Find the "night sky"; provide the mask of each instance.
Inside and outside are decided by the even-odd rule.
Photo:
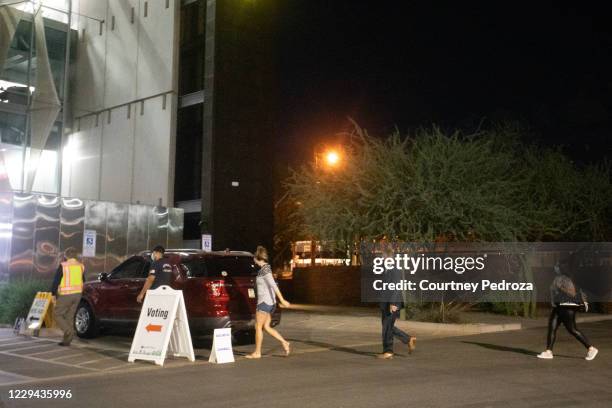
[[[612,32],[609,13],[601,6],[578,4],[565,6],[544,2],[472,2],[301,0],[282,0],[280,7],[278,82],[280,95],[279,100],[278,130],[281,134],[280,151],[286,152],[291,165],[312,159],[312,149],[317,142],[333,140],[337,133],[351,129],[347,117],[352,117],[372,134],[386,135],[396,127],[403,132],[436,123],[446,129],[462,128],[469,133],[482,121],[518,120],[532,129],[532,138],[540,144],[565,146],[566,151],[579,161],[592,161],[612,156],[609,139],[612,132]]]

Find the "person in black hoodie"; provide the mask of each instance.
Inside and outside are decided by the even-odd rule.
[[[587,350],[586,360],[593,360],[598,353],[598,349],[594,348],[585,335],[576,328],[576,312],[583,308],[588,312],[588,305],[584,293],[576,287],[569,276],[562,274],[558,264],[554,268],[556,275],[550,287],[552,308],[549,319],[547,339],[547,349],[543,352],[537,355],[538,358],[545,359],[550,359],[554,358],[552,350],[556,339],[556,333],[559,326],[562,323],[570,334],[572,334]]]
[[[394,336],[398,338],[402,343],[407,344],[409,353],[413,352],[416,346],[416,337],[410,335],[395,326],[395,322],[400,314],[400,310],[404,305],[402,293],[396,290],[386,290],[384,293],[385,301],[379,303],[381,312],[382,332],[383,353],[376,357],[383,359],[392,359],[394,355],[393,346]],[[394,268],[385,271],[382,277],[385,282],[390,283],[397,283],[401,281],[401,272]],[[384,252],[385,257],[393,257],[394,255],[390,250],[390,246],[386,245]]]

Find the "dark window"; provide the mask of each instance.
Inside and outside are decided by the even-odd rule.
[[[131,258],[120,265],[114,270],[111,276],[111,279],[131,279],[144,278],[144,266],[145,262],[140,258]]]
[[[243,277],[256,275],[258,268],[251,257],[239,256],[235,257],[219,257],[191,260],[183,262],[183,267],[188,277],[209,277],[213,278],[222,277],[235,277],[239,276]]]
[[[204,69],[204,55],[205,43],[204,39],[205,29],[205,19],[206,1],[199,1],[181,7],[180,36],[179,77],[179,95],[189,94],[203,89]]]
[[[202,149],[203,115],[203,104],[197,104],[191,106],[179,109],[177,120],[175,174],[175,201],[198,199],[201,195]]]
[[[200,211],[195,213],[184,213],[184,222],[183,239],[188,240],[196,240],[201,238],[201,232],[200,225],[201,215]]]

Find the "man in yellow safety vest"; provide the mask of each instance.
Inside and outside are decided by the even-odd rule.
[[[55,308],[55,319],[59,327],[63,332],[63,340],[58,344],[61,346],[69,346],[74,336],[74,317],[81,298],[84,279],[84,265],[77,260],[77,252],[75,248],[71,247],[64,251],[65,261],[60,264],[57,270],[54,280],[51,292],[56,299]]]

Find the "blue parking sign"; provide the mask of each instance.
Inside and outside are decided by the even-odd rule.
[[[83,236],[83,244],[82,257],[96,257],[96,230],[89,230],[85,229]]]
[[[202,234],[202,250],[208,252],[212,251],[212,235],[210,234]]]

